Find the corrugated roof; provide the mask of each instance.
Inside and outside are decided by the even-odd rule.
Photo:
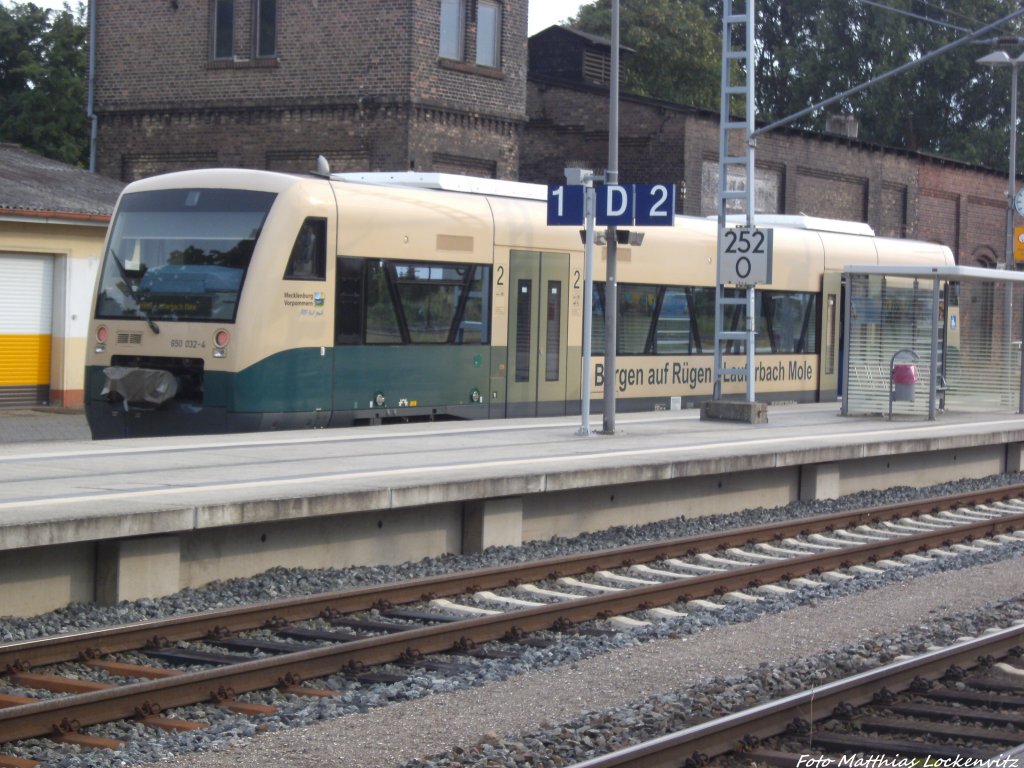
[[[47,217],[75,219],[110,216],[124,183],[88,172],[80,168],[43,157],[14,144],[0,142],[0,214],[38,215]]]

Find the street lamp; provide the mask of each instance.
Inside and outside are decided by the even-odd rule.
[[[1024,61],[1024,53],[1014,59],[1004,51],[995,51],[978,59],[977,62],[995,67],[1002,66],[1011,66],[1011,108],[1009,146],[1009,174],[1006,242],[1005,269],[1012,269],[1014,264],[1013,251],[1014,198],[1016,191],[1016,152],[1018,68]]]
[[[1009,139],[1009,174],[1007,204],[1005,269],[1010,270],[1014,269],[1014,215],[1016,188],[1016,154],[1018,69],[1019,65],[1024,62],[1024,53],[1013,59],[1006,51],[995,51],[978,59],[977,62],[995,67],[1002,66],[1010,66],[1011,70],[1010,128]],[[1012,349],[1012,320],[1013,302],[1012,289],[1009,284],[1005,288],[1004,330],[1006,347],[1009,354]],[[1019,387],[1019,412],[1024,414],[1024,348],[1022,348],[1021,367],[1021,383]]]

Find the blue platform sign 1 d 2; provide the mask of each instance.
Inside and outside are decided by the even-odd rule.
[[[635,189],[635,225],[640,226],[672,226],[674,221],[676,202],[675,197],[675,187],[671,184],[636,184]]]
[[[674,222],[676,201],[674,184],[631,184],[627,185],[604,185],[596,188],[596,224],[600,226],[672,226]],[[549,185],[547,193],[547,225],[579,226],[584,224],[584,187],[579,185]]]
[[[605,185],[596,188],[596,224],[600,226],[628,226],[633,224],[635,208],[634,185]]]
[[[584,198],[584,187],[580,185],[549,185],[547,195],[547,225],[552,226],[579,226],[584,224],[585,213]]]

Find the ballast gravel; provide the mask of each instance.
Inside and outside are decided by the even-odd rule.
[[[563,636],[552,647],[531,649],[515,660],[488,660],[456,674],[418,673],[398,683],[361,685],[337,676],[324,682],[340,690],[338,697],[314,700],[268,692],[249,698],[280,707],[276,715],[247,719],[207,708],[175,710],[172,716],[207,720],[210,727],[182,734],[147,730],[141,740],[135,723],[104,726],[93,732],[133,737],[124,751],[83,751],[35,739],[7,752],[58,766],[128,766],[154,762],[182,768],[343,766],[347,768],[566,765],[736,709],[889,661],[896,656],[1024,619],[1024,543],[943,559],[746,604],[729,604],[720,611],[695,610],[683,619],[605,636]],[[919,490],[901,488],[782,508],[667,522],[488,551],[478,556],[434,558],[402,566],[325,571],[275,570],[256,578],[215,584],[162,599],[122,604],[113,608],[77,606],[36,618],[0,620],[0,642],[282,597],[610,547],[798,517],[1021,482],[1022,476],[1000,476]]]

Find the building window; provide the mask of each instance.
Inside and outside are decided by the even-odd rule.
[[[276,53],[276,0],[256,0],[255,22],[256,26],[255,33],[256,53],[257,57],[274,57]]]
[[[214,59],[232,59],[234,54],[234,0],[215,0],[213,7],[212,30],[212,54]]]
[[[500,65],[501,13],[501,5],[495,0],[479,0],[477,11],[477,33],[476,64],[497,69]]]
[[[440,0],[440,21],[439,54],[442,58],[462,60],[463,56],[463,46],[465,35],[465,23],[464,0]]]

